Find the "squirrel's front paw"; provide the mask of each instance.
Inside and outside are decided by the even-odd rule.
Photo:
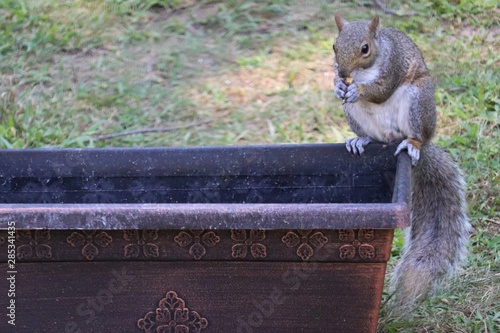
[[[372,143],[372,139],[368,137],[359,137],[355,138],[350,138],[346,140],[346,147],[349,152],[355,155],[362,155],[366,149],[364,149],[371,141]]]
[[[344,81],[340,79],[335,83],[334,90],[337,97],[344,100],[347,92],[348,86],[343,82]]]
[[[347,87],[347,91],[344,96],[344,102],[347,103],[353,103],[358,99],[357,86],[355,82],[353,82]]]
[[[405,139],[399,144],[395,153],[395,156],[399,154],[403,149],[407,149],[407,152],[411,159],[412,163],[414,167],[417,163],[420,157],[420,141],[418,141],[414,139]]]

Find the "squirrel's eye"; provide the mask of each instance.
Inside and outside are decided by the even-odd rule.
[[[368,54],[369,50],[369,48],[368,44],[364,44],[361,48],[361,52],[364,54]]]

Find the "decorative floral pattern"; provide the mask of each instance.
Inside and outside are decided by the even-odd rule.
[[[267,257],[267,250],[266,246],[261,243],[266,237],[264,230],[250,230],[249,238],[247,238],[247,234],[246,230],[240,229],[238,230],[231,230],[231,239],[234,241],[240,243],[232,245],[232,257],[240,259],[246,258],[248,253],[248,249],[250,249],[250,252],[253,258],[257,259],[261,259]]]
[[[97,178],[89,177],[82,187],[88,193],[83,196],[82,201],[85,203],[116,203],[117,199],[114,193],[115,188],[115,184],[111,178]]]
[[[184,247],[190,246],[189,253],[194,259],[199,260],[206,254],[206,250],[205,246],[212,247],[216,246],[220,241],[220,237],[211,231],[205,233],[204,230],[191,230],[190,233],[183,231],[181,231],[178,235],[174,237],[174,240],[179,246]]]
[[[134,198],[137,202],[144,203],[154,203],[161,202],[164,197],[168,195],[170,187],[168,183],[160,178],[148,178],[142,179],[138,178],[131,181],[130,185],[128,186],[127,190]]]
[[[269,258],[269,251],[273,252],[272,260],[313,260],[320,255],[332,250],[336,254],[331,259],[335,261],[353,261],[381,259],[375,245],[385,240],[373,229],[340,229],[327,233],[321,230],[298,230],[272,231],[241,229],[233,229],[224,234],[214,230],[172,230],[160,232],[156,230],[126,230],[114,231],[92,230],[73,230],[55,233],[51,230],[16,230],[16,257],[20,260],[51,260],[56,255],[53,244],[59,244],[58,237],[63,237],[68,245],[77,249],[73,254],[64,249],[61,254],[57,254],[57,258],[71,258],[71,260],[93,260],[97,257],[115,258],[119,257],[136,260],[184,260],[188,259],[201,260],[210,254],[209,259],[265,260]],[[281,250],[272,248],[272,244],[279,240],[283,243]],[[119,246],[111,247],[114,239],[122,239]],[[164,245],[174,239],[175,249]],[[6,243],[6,238],[0,233],[0,245]]]
[[[104,248],[108,246],[112,243],[113,239],[108,233],[103,231],[87,230],[83,230],[79,232],[74,232],[69,236],[67,238],[67,242],[71,245],[76,248],[82,247],[81,254],[88,260],[93,260],[99,253],[99,247]]]
[[[52,253],[51,246],[41,242],[46,242],[50,240],[50,230],[37,230],[33,231],[27,230],[16,230],[16,240],[23,244],[17,247],[17,259],[28,259],[32,258],[34,252],[36,257],[40,259],[48,259],[52,258]]]
[[[61,188],[63,184],[62,179],[54,177],[52,178],[39,178],[28,183],[23,186],[21,192],[26,196],[25,201],[32,203],[54,203],[61,202],[64,192]]]
[[[321,248],[328,242],[328,238],[320,231],[314,232],[311,230],[297,230],[296,232],[292,231],[288,231],[286,235],[282,237],[282,241],[287,247],[292,248],[298,246],[296,252],[296,253],[302,260],[307,261],[314,255],[314,251],[313,247],[317,249]]]
[[[140,236],[138,230],[123,230],[124,236],[123,234],[124,239],[130,242],[134,242],[131,244],[127,244],[124,248],[124,256],[127,258],[138,258],[142,252],[146,258],[155,258],[159,257],[159,247],[154,243],[158,236],[158,230],[142,230],[142,236]]]
[[[139,319],[137,323],[138,328],[147,333],[199,333],[208,326],[208,321],[200,316],[197,311],[191,311],[187,308],[186,308],[184,300],[178,297],[177,293],[173,291],[169,291],[163,299],[159,303],[159,305],[155,312],[151,311],[146,314],[144,318]]]
[[[94,174],[91,169],[81,167],[88,163],[92,164],[93,154],[78,152],[68,154],[49,162],[53,169],[52,173],[32,169],[28,166],[24,175],[14,176],[15,165],[10,165],[4,172],[4,177],[0,177],[0,185],[3,195],[0,195],[0,202],[93,203],[225,203],[325,203],[340,200],[338,186],[347,182],[350,178],[350,174],[286,175],[232,175],[232,166],[227,166],[227,174],[213,176],[207,169],[207,173],[187,174],[180,170],[176,175],[147,175],[146,171],[142,175],[130,176],[117,174],[113,176],[106,173],[99,175]],[[147,165],[156,165],[161,158],[155,153],[147,157]],[[373,195],[386,199],[392,194],[385,190]],[[247,163],[251,164],[251,159],[260,155],[252,153],[245,157]],[[39,161],[37,157],[32,160],[33,168],[44,161]],[[135,164],[134,160],[125,163]]]
[[[353,229],[339,229],[339,239],[344,242],[349,242],[349,244],[342,245],[339,250],[341,259],[346,260],[354,259],[356,257],[356,253],[358,253],[359,257],[363,259],[373,259],[376,255],[374,246],[366,243],[362,243],[362,241],[372,241],[375,236],[375,231],[372,229],[362,229],[358,230],[358,234],[356,239],[355,232]]]

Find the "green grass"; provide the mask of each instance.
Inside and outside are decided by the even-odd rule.
[[[408,33],[420,47],[438,84],[436,95],[439,115],[439,127],[436,141],[458,161],[466,174],[470,217],[475,228],[470,247],[471,255],[463,273],[448,289],[426,301],[410,322],[401,323],[388,320],[382,310],[380,330],[390,332],[500,332],[500,236],[500,66],[499,9],[497,1],[485,0],[423,0],[412,2],[387,1],[387,6],[401,13],[414,12],[410,17],[390,17],[373,8],[370,1],[265,1],[95,0],[0,0],[0,148],[55,147],[156,146],[341,142],[352,135],[344,117],[340,102],[333,95],[332,45],[336,29],[332,16],[339,10],[349,19],[367,19],[375,13],[381,15],[383,25],[397,27]],[[99,135],[158,127],[177,127],[170,132],[129,135],[103,140]],[[393,252],[396,261],[402,247],[402,237],[398,234]]]

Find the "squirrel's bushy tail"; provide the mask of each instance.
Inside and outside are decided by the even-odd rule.
[[[469,236],[470,226],[466,212],[465,183],[460,169],[445,152],[429,141],[422,145],[420,159],[412,171],[412,183],[411,226],[406,232],[405,246],[402,257],[393,274],[391,284],[394,295],[391,310],[396,315],[405,315],[414,310],[416,306],[446,278],[459,269],[466,255]]]

